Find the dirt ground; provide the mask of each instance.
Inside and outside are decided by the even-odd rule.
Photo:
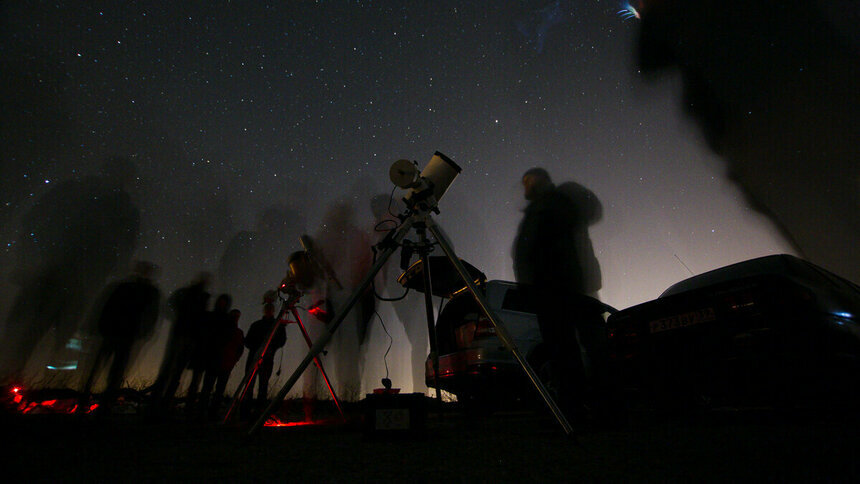
[[[777,412],[770,410],[724,410],[684,416],[639,415],[616,428],[581,427],[569,438],[555,421],[543,413],[523,409],[500,412],[482,419],[469,418],[454,405],[441,409],[430,407],[423,436],[383,436],[365,429],[361,407],[346,408],[349,422],[287,427],[265,427],[258,434],[248,435],[249,423],[203,423],[177,418],[155,421],[133,413],[96,418],[88,415],[4,413],[2,425],[6,460],[5,479],[18,478],[31,482],[254,482],[285,481],[308,482],[626,482],[681,481],[859,482],[860,417],[851,413]]]

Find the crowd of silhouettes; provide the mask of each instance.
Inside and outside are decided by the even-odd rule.
[[[286,344],[285,326],[275,319],[274,299],[267,300],[263,306],[263,316],[251,325],[246,338],[239,326],[242,311],[232,307],[232,297],[226,293],[219,294],[209,310],[208,305],[211,296],[208,291],[211,275],[205,272],[199,274],[191,283],[172,292],[165,302],[171,324],[163,359],[155,383],[143,392],[150,395],[152,417],[167,417],[174,411],[183,375],[191,374],[185,394],[185,413],[190,419],[215,420],[220,418],[227,384],[234,368],[248,347],[246,372],[252,370],[259,359],[260,365],[249,384],[250,391],[243,414],[247,417],[253,412],[252,402],[262,409],[267,402],[268,382],[272,374],[275,352]],[[94,326],[101,340],[82,389],[78,412],[85,413],[96,407],[98,414],[109,413],[115,402],[139,347],[153,335],[160,313],[161,293],[153,280],[159,268],[149,262],[137,261],[131,277],[106,286],[93,309]],[[94,408],[89,400],[97,378],[104,369],[108,368],[106,388],[97,399],[98,405]],[[251,399],[255,382],[258,388],[255,401]]]
[[[123,241],[123,234],[137,227],[137,211],[132,205],[104,220],[81,221],[99,227],[118,224],[114,241],[88,244],[87,251],[121,250],[122,260],[114,259],[69,278],[78,285],[103,287],[100,296],[87,299],[80,294],[73,301],[95,300],[86,329],[100,338],[82,388],[80,411],[91,409],[90,395],[102,371],[107,371],[105,391],[96,399],[103,414],[110,411],[142,344],[152,338],[160,315],[171,320],[165,349],[155,382],[146,390],[153,417],[168,416],[176,410],[183,377],[189,376],[185,396],[185,415],[195,419],[218,419],[231,373],[248,348],[244,374],[247,378],[240,415],[248,417],[266,406],[276,352],[286,345],[286,324],[276,316],[275,297],[264,296],[261,317],[251,324],[246,336],[239,326],[241,311],[233,306],[233,295],[224,291],[212,300],[212,274],[204,271],[164,299],[155,281],[159,268],[150,262],[136,261],[131,276],[111,284],[104,284],[111,270],[130,256],[135,240]],[[555,186],[544,168],[528,170],[522,179],[528,204],[514,247],[515,274],[537,309],[539,326],[548,350],[546,360],[564,406],[573,411],[584,404],[576,390],[594,385],[590,379],[599,367],[602,320],[596,295],[601,285],[600,271],[588,234],[588,226],[601,219],[601,205],[592,192],[573,182]],[[350,202],[338,202],[329,208],[315,237],[302,236],[303,254],[316,268],[309,280],[296,281],[312,300],[308,312],[326,326],[335,318],[334,310],[357,286],[372,264],[372,237],[358,225]],[[64,268],[43,248],[33,247],[43,270],[26,283],[11,314],[32,324],[31,334],[11,333],[30,355],[37,337],[48,327],[54,306],[41,304],[41,293],[54,283],[70,292],[77,289],[55,278],[81,269],[70,262]],[[366,336],[376,308],[373,291],[367,289],[350,321],[332,338],[331,349],[336,379],[341,388],[354,395],[360,391]],[[312,419],[313,403],[319,395],[317,372],[307,372],[303,391],[306,419]],[[391,200],[379,195],[371,203],[377,224],[387,219],[386,230],[398,224],[391,213]],[[423,329],[407,333],[415,350],[413,360],[423,359],[427,334]],[[232,271],[218,269],[220,284],[229,285],[224,276]],[[416,365],[416,386],[421,384],[423,365]],[[114,159],[111,168],[122,173],[125,166]],[[392,276],[383,272],[378,281],[383,286]],[[128,198],[119,191],[113,203]],[[69,324],[62,338],[75,326]],[[84,311],[79,308],[72,311],[73,316]]]

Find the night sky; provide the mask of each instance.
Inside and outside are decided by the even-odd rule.
[[[590,232],[603,275],[602,300],[619,309],[652,299],[676,281],[736,261],[791,250],[769,221],[749,207],[738,189],[725,178],[722,160],[709,151],[699,130],[681,109],[679,79],[671,74],[658,81],[641,79],[634,57],[638,20],[621,18],[619,1],[412,3],[356,2],[217,2],[208,6],[174,2],[75,3],[5,2],[2,11],[3,161],[0,174],[3,312],[17,289],[9,276],[22,241],[19,217],[56,184],[94,173],[108,155],[129,155],[137,167],[137,179],[130,192],[142,216],[135,258],[155,261],[163,270],[158,282],[165,293],[187,282],[200,270],[218,271],[222,255],[239,232],[261,231],[260,216],[269,208],[297,214],[284,236],[258,253],[279,274],[285,272],[288,253],[299,249],[298,234],[319,232],[327,207],[341,199],[354,206],[356,225],[372,233],[371,196],[392,192],[387,170],[393,161],[405,157],[423,166],[438,149],[464,168],[441,202],[438,221],[450,237],[459,256],[484,271],[489,279],[513,280],[511,247],[524,204],[519,180],[526,168],[543,165],[558,183],[573,180],[591,189],[603,204],[603,219]],[[380,311],[395,342],[388,358],[395,384],[409,389],[408,346],[394,312]],[[377,382],[387,338],[374,327],[366,381]],[[259,302],[237,297],[244,329],[258,316]],[[294,327],[284,366],[287,375],[303,352]],[[156,365],[161,343],[154,342],[143,377]],[[272,288],[280,281],[243,279],[238,284]],[[230,281],[218,280],[217,290],[232,291]]]

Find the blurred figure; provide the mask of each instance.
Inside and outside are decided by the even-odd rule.
[[[227,294],[220,294],[215,301],[212,311],[207,313],[199,330],[194,335],[193,348],[188,365],[192,372],[191,380],[187,391],[186,404],[186,410],[189,416],[193,416],[196,410],[204,411],[202,400],[198,402],[198,393],[203,378],[213,367],[213,362],[220,359],[222,336],[230,330],[232,324],[229,312],[231,308],[232,300],[231,296]]]
[[[533,168],[525,172],[522,179],[525,197],[529,202],[519,227],[513,250],[514,268],[516,277],[536,311],[546,354],[542,363],[543,368],[535,368],[549,380],[549,386],[558,390],[558,405],[575,416],[580,416],[586,402],[582,396],[589,384],[582,350],[597,352],[601,329],[605,327],[598,301],[585,295],[597,293],[599,286],[594,284],[600,280],[598,263],[593,253],[587,231],[588,221],[584,216],[586,210],[554,185],[547,171],[541,168]]]
[[[391,303],[397,316],[403,327],[410,345],[410,372],[412,379],[412,392],[426,392],[425,375],[425,363],[429,350],[429,337],[423,295],[413,290],[402,299],[398,299],[406,290],[396,281],[403,271],[395,261],[397,257],[393,257],[379,272],[374,282],[374,289],[378,295],[394,299]],[[383,192],[371,198],[371,209],[375,222],[375,235],[374,244],[381,242],[391,229],[398,226],[400,222],[395,215],[405,212],[405,205],[401,200]]]
[[[96,328],[101,338],[101,342],[88,377],[83,388],[83,397],[88,398],[96,376],[110,361],[106,388],[100,401],[100,409],[107,411],[113,403],[124,380],[128,366],[132,363],[135,344],[150,337],[157,321],[161,295],[153,280],[157,270],[156,266],[148,262],[138,261],[135,265],[133,274],[130,278],[106,288],[102,298],[103,302],[98,305],[98,316]],[[80,405],[81,410],[86,409],[86,405]]]
[[[313,256],[324,267],[332,268],[327,276],[316,284],[314,301],[323,301],[318,318],[327,324],[338,316],[335,312],[343,305],[369,271],[372,264],[372,254],[370,236],[356,225],[354,208],[348,202],[338,202],[331,207],[324,216],[322,226],[314,240],[315,250]],[[334,360],[335,373],[339,388],[338,394],[347,400],[357,397],[361,389],[361,347],[375,308],[374,296],[369,288],[335,333],[329,345],[329,353]]]
[[[220,259],[216,274],[216,287],[232,295],[235,306],[243,308],[258,304],[259,294],[280,281],[283,276],[284,245],[291,247],[299,242],[299,237],[305,230],[306,223],[304,214],[299,210],[289,206],[271,206],[260,212],[257,219],[255,230],[238,232],[230,239]]]
[[[20,380],[37,344],[50,329],[55,330],[54,349],[50,357],[56,357],[80,327],[84,315],[108,277],[118,269],[128,267],[138,238],[140,215],[127,190],[134,181],[136,169],[129,158],[113,157],[107,160],[96,175],[60,183],[39,199],[23,217],[17,249],[17,263],[12,275],[13,280],[20,288],[5,322],[3,337],[7,349],[0,357],[0,369],[5,377]],[[68,361],[66,367],[75,368],[77,361]]]
[[[564,195],[572,202],[575,213],[572,219],[573,225],[573,249],[575,253],[574,258],[582,269],[582,278],[581,283],[582,293],[594,298],[598,298],[598,292],[602,286],[602,273],[592,245],[589,233],[589,227],[599,222],[602,218],[602,205],[593,192],[578,183],[570,181],[558,185],[558,191]]]
[[[275,305],[270,302],[266,302],[263,307],[263,317],[251,324],[245,339],[245,346],[249,351],[245,369],[246,374],[252,371],[273,330],[275,331],[271,341],[267,347],[260,366],[249,383],[246,399],[242,402],[244,415],[250,415],[253,406],[260,410],[267,405],[269,383],[273,370],[276,351],[285,346],[287,339],[285,325],[278,322],[275,317]],[[257,395],[255,401],[253,398],[255,381],[257,386]]]
[[[207,317],[206,312],[207,305],[210,295],[207,291],[211,277],[209,273],[203,272],[189,285],[178,289],[169,297],[168,304],[172,311],[173,321],[168,338],[164,356],[157,379],[152,388],[153,403],[157,413],[163,413],[168,409],[180,383],[183,372],[188,366],[198,340],[198,334],[203,333],[203,325]]]
[[[228,313],[228,318],[212,320],[212,352],[205,371],[201,393],[200,411],[207,411],[210,419],[218,418],[227,383],[233,369],[244,351],[244,335],[242,330],[237,326],[242,312],[237,309],[231,309]],[[214,386],[214,395],[211,394]]]
[[[284,283],[290,280],[295,284],[296,289],[310,296],[311,302],[307,311],[317,321],[325,324],[331,321],[330,315],[334,313],[330,303],[324,298],[325,292],[319,288],[325,286],[326,274],[318,260],[311,258],[310,253],[317,252],[310,238],[302,235],[302,242],[306,245],[305,250],[294,252],[288,258],[289,273]],[[302,374],[302,397],[304,417],[307,422],[313,421],[314,409],[322,391],[321,383],[318,372],[309,366]],[[325,329],[312,322],[304,327],[312,341],[316,341]]]
[[[729,175],[747,195],[752,206],[770,218],[803,257],[855,282],[860,280],[860,195],[860,122],[860,94],[855,81],[860,75],[860,35],[856,26],[858,2],[809,0],[702,0],[693,7],[687,1],[665,0],[657,2],[643,1],[639,42],[639,66],[646,75],[679,69],[683,82],[683,105],[701,127],[711,148],[726,159]]]

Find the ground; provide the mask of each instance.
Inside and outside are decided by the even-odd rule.
[[[580,424],[573,436],[566,436],[559,425],[545,412],[523,409],[504,411],[479,419],[466,415],[452,403],[441,409],[431,404],[424,434],[417,436],[379,436],[362,425],[363,412],[357,405],[346,407],[349,422],[287,427],[264,427],[259,433],[248,435],[248,422],[206,423],[176,418],[154,421],[135,413],[113,414],[102,418],[58,413],[28,414],[4,412],[2,429],[8,463],[3,473],[32,482],[266,482],[271,481],[328,482],[604,482],[695,481],[859,482],[860,474],[857,457],[860,446],[860,417],[847,412],[777,411],[770,409],[724,409],[680,416],[637,413],[614,428]]]

